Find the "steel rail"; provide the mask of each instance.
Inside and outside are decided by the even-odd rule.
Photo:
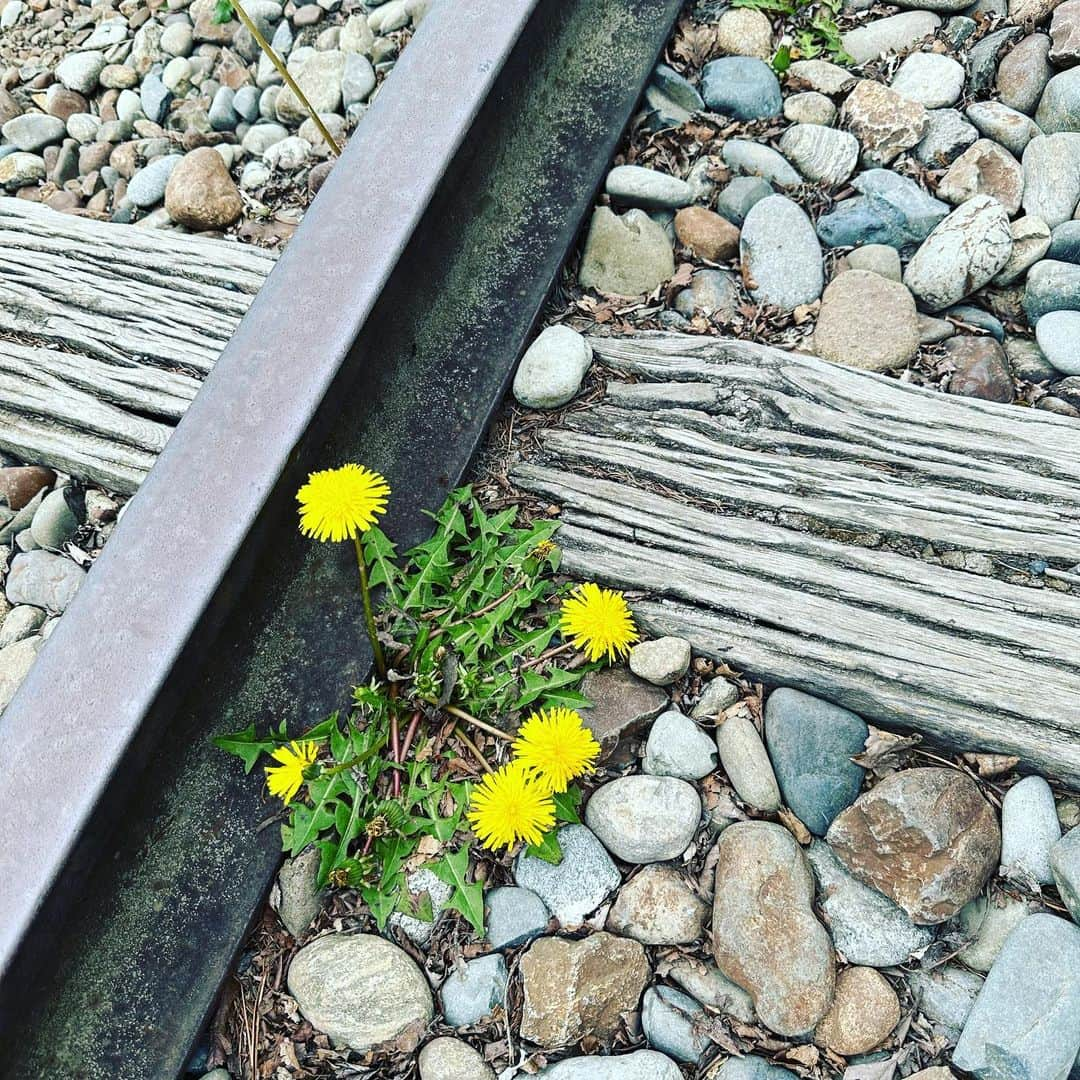
[[[280,859],[276,828],[258,828],[271,812],[256,783],[208,744],[215,733],[286,717],[298,729],[334,709],[369,664],[346,550],[306,543],[296,533],[293,493],[308,470],[356,459],[387,474],[395,492],[387,530],[405,545],[426,535],[424,517],[463,476],[681,5],[678,0],[475,0],[435,5],[355,136],[0,723],[0,1035],[0,1078],[163,1080],[179,1072]]]

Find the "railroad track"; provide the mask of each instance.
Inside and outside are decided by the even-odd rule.
[[[318,558],[294,531],[291,503],[299,479],[327,461],[361,460],[384,472],[397,493],[389,525],[404,545],[425,535],[424,510],[436,507],[465,470],[678,12],[677,0],[586,0],[550,6],[530,0],[437,5],[398,66],[398,93],[382,93],[171,437],[87,582],[2,718],[4,760],[0,792],[10,812],[0,824],[0,1076],[163,1080],[179,1073],[280,858],[275,830],[258,828],[266,810],[257,790],[209,743],[212,734],[290,716],[290,702],[307,701],[313,717],[332,710],[341,684],[361,679],[369,662],[348,588],[349,565]],[[133,488],[147,463],[144,456],[124,483]]]

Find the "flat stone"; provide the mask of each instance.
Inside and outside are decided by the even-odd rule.
[[[928,109],[934,109],[951,106],[958,101],[963,91],[965,76],[963,66],[951,57],[931,52],[914,52],[903,60],[891,82],[892,89],[904,97],[920,103]]]
[[[772,765],[756,727],[747,717],[737,714],[726,719],[716,732],[716,740],[723,769],[740,799],[751,808],[768,813],[777,811],[781,804],[780,791]]]
[[[586,804],[585,819],[588,826],[609,851],[624,862],[640,864],[666,861],[680,857],[693,840],[701,818],[701,801],[697,790],[690,784],[677,778],[631,775],[610,781],[597,789]]]
[[[720,215],[701,206],[690,206],[679,210],[675,215],[674,228],[679,241],[686,246],[697,256],[712,262],[722,262],[736,257],[738,252],[739,228]]]
[[[485,1062],[481,1054],[462,1040],[446,1037],[440,1037],[426,1044],[419,1053],[417,1063],[421,1080],[494,1080],[495,1074]]]
[[[711,111],[743,121],[766,118],[781,115],[783,101],[779,82],[771,66],[759,58],[744,56],[729,56],[708,62],[702,70],[701,93],[706,105]]]
[[[592,360],[592,348],[585,337],[568,326],[554,325],[544,329],[530,345],[521,360],[513,382],[513,393],[518,402],[528,408],[557,408],[569,402],[579,391]]]
[[[857,77],[846,68],[828,61],[817,59],[792,61],[786,73],[788,87],[796,86],[818,92],[824,95],[835,96],[846,93],[854,87]]]
[[[959,932],[970,942],[957,954],[957,958],[968,967],[978,972],[985,973],[989,971],[1001,950],[1007,937],[1019,922],[1032,912],[1028,902],[1005,895],[992,898],[983,895],[974,899],[962,909],[957,918]]]
[[[903,273],[899,254],[895,248],[888,245],[878,244],[870,244],[853,249],[847,256],[848,265],[850,270],[860,270],[875,273],[889,280],[899,282]]]
[[[813,338],[813,349],[818,356],[845,365],[878,372],[905,366],[918,352],[920,338],[914,297],[904,285],[868,271],[850,270],[835,278],[825,290]]]
[[[945,922],[979,893],[997,867],[1002,839],[996,816],[973,780],[965,774],[948,768],[914,768],[890,774],[835,818],[826,837],[834,852],[855,877],[893,899],[918,925]]]
[[[914,147],[923,136],[927,122],[927,111],[921,103],[907,99],[890,88],[871,80],[864,79],[858,82],[845,101],[840,114],[841,124],[852,132],[862,147],[862,162],[868,167],[885,166],[907,149]]]
[[[995,85],[1002,104],[1029,115],[1034,113],[1046,85],[1055,72],[1048,60],[1048,54],[1052,44],[1050,37],[1044,33],[1035,33],[1025,37],[1014,45],[1001,60],[997,68]]]
[[[518,885],[534,892],[563,926],[580,925],[621,883],[621,875],[605,849],[591,831],[583,825],[566,825],[558,830],[557,837],[564,857],[557,866],[522,852],[515,862],[515,880]]]
[[[831,213],[821,217],[818,222],[818,232],[822,240],[830,246],[857,246],[863,244],[878,243],[900,248],[921,243],[949,212],[947,204],[930,196],[911,179],[885,169],[872,169],[856,175],[851,184],[863,195],[839,203]]]
[[[1047,255],[1052,246],[1052,235],[1049,226],[1040,219],[1030,215],[1011,221],[1010,230],[1013,242],[1009,260],[993,280],[994,285],[1008,285],[1020,278],[1032,265]]]
[[[691,657],[690,643],[683,638],[668,636],[641,642],[630,648],[628,661],[631,671],[636,675],[657,686],[666,686],[672,684],[684,675],[688,669]]]
[[[139,100],[141,109],[146,118],[153,123],[158,124],[163,123],[167,115],[174,96],[172,91],[164,84],[163,79],[153,71],[143,79],[139,92]]]
[[[781,137],[779,145],[781,152],[798,170],[807,181],[831,187],[845,182],[855,170],[859,157],[860,149],[858,140],[849,132],[814,124],[796,124],[785,131]]]
[[[779,152],[768,146],[747,139],[729,139],[723,144],[722,155],[725,164],[737,175],[758,177],[774,185],[785,188],[799,187],[802,183],[800,175]],[[718,208],[731,220],[736,220],[723,210],[718,203]]]
[[[601,746],[603,756],[607,757],[619,747],[620,742],[642,733],[647,725],[667,707],[669,697],[663,690],[638,678],[621,665],[589,672],[582,681],[581,692],[593,705],[579,710],[584,722]]]
[[[880,892],[863,884],[850,874],[825,842],[815,839],[805,852],[816,876],[818,901],[838,953],[850,963],[875,968],[898,966],[906,962],[912,955],[930,944],[935,936],[930,929],[915,925],[903,910]]]
[[[319,113],[336,113],[342,105],[342,82],[345,71],[346,54],[339,50],[328,50],[321,52],[313,52],[300,62],[290,61],[288,67],[297,84],[306,96],[312,108]],[[277,118],[281,123],[298,125],[308,116],[307,111],[292,90],[286,85],[278,95],[275,106]]]
[[[605,183],[605,189],[612,199],[623,204],[650,209],[677,209],[688,206],[693,200],[693,191],[686,181],[658,170],[634,165],[621,165],[614,168],[608,173]]]
[[[755,1019],[753,1001],[749,994],[726,977],[716,967],[688,957],[682,956],[675,959],[666,970],[666,976],[676,983],[697,1001],[709,1008],[723,1014],[728,1014],[746,1023],[753,1023]]]
[[[170,154],[156,159],[136,173],[129,182],[127,196],[136,207],[143,208],[152,207],[163,200],[168,182],[172,172],[184,158],[181,154]]]
[[[723,831],[716,847],[716,882],[712,929],[714,957],[721,972],[751,994],[759,1020],[775,1033],[790,1037],[805,1035],[821,1021],[832,1003],[835,978],[835,961],[831,940],[813,913],[813,878],[803,852],[791,834],[781,826],[766,822],[740,822]]]
[[[13,605],[28,604],[55,614],[61,614],[71,602],[86,576],[86,572],[72,560],[43,550],[36,550],[15,556],[6,581],[6,596]]]
[[[864,770],[850,759],[864,750],[868,732],[865,722],[855,714],[834,704],[790,688],[774,690],[765,703],[765,739],[781,791],[788,806],[815,835],[823,835],[837,814],[854,801],[862,785]]]
[[[1033,914],[1024,919],[1008,938],[977,999],[953,1053],[953,1065],[983,1078],[1003,1076],[1022,1078],[1066,1077],[1080,1053],[1080,927],[1049,914]]]
[[[28,112],[7,121],[0,129],[5,140],[23,152],[35,152],[60,141],[65,136],[66,126],[63,120],[45,113]]]
[[[32,636],[0,648],[0,713],[6,708],[30,670],[43,643],[43,639],[38,636]]]
[[[1052,260],[1074,263],[1080,263],[1080,220],[1068,220],[1051,229],[1051,242],[1045,256]]]
[[[796,1080],[797,1073],[771,1063],[764,1058],[753,1054],[748,1054],[740,1057],[731,1056],[721,1066],[716,1075],[717,1080]]]
[[[808,91],[790,95],[785,99],[783,110],[785,118],[796,124],[815,124],[831,126],[835,123],[838,113],[836,107],[828,97],[816,91]]]
[[[1021,155],[1031,139],[1044,134],[1036,123],[1026,115],[999,102],[974,102],[964,111],[967,118],[986,138],[994,140],[1012,154],[1017,156]]]
[[[1048,313],[1080,310],[1080,265],[1048,259],[1042,259],[1029,269],[1025,284],[1023,307],[1030,324],[1037,326]],[[1049,334],[1050,327],[1044,333]]]
[[[57,79],[67,88],[83,95],[90,95],[97,88],[100,74],[106,64],[106,57],[101,51],[92,50],[72,53],[63,58],[56,67],[55,72]]]
[[[1001,820],[1001,865],[999,873],[1004,877],[1018,879],[1021,883],[1032,881],[1041,885],[1051,885],[1054,881],[1049,858],[1050,849],[1061,839],[1061,828],[1057,815],[1053,792],[1046,780],[1039,776],[1033,775],[1024,778],[1007,791],[1002,801]]]
[[[856,66],[875,59],[883,53],[904,52],[928,36],[934,34],[941,24],[941,18],[928,11],[908,11],[900,14],[874,20],[843,34],[841,40],[844,51],[853,58]]]
[[[920,343],[924,345],[937,344],[955,335],[956,329],[953,323],[946,319],[936,318],[920,314],[919,318],[920,334]]]
[[[1019,162],[1005,149],[992,140],[983,138],[978,140],[958,157],[941,179],[937,188],[938,196],[957,207],[976,195],[988,195],[997,199],[1010,217],[1019,211],[1024,187],[1024,175]]]
[[[514,886],[501,886],[485,892],[485,923],[488,942],[493,949],[512,948],[538,937],[547,930],[550,914],[542,899],[531,889]]]
[[[1074,920],[1080,921],[1080,828],[1074,826],[1051,850],[1050,861],[1055,883],[1063,900]]]
[[[704,109],[704,102],[698,90],[683,76],[666,64],[659,63],[653,71],[652,82],[659,91],[681,108],[691,114]]]
[[[1012,243],[1008,215],[999,201],[987,195],[975,195],[952,212],[931,232],[910,261],[904,276],[904,283],[929,311],[937,311],[956,303],[985,285],[1004,267],[1011,253]]]
[[[672,244],[663,226],[652,220],[644,210],[634,208],[619,217],[609,207],[598,207],[593,213],[579,271],[579,282],[583,287],[614,295],[635,296],[651,292],[674,274],[675,268]]]
[[[682,1073],[677,1065],[671,1059],[660,1053],[650,1050],[640,1050],[615,1057],[604,1057],[594,1056],[570,1058],[543,1069],[538,1075],[543,1080],[682,1080]]]
[[[678,292],[672,304],[675,310],[688,319],[701,315],[723,322],[733,320],[741,300],[734,274],[729,271],[707,268],[694,272],[689,287]]]
[[[700,779],[714,770],[717,759],[717,751],[712,739],[691,719],[674,708],[661,714],[654,722],[647,739],[642,769],[647,775],[672,776],[690,780]]]
[[[285,860],[279,873],[271,897],[271,904],[288,932],[296,939],[300,939],[320,912],[326,892],[318,887],[317,880],[321,858],[319,849],[309,848],[297,856]]]
[[[522,978],[523,1006],[520,1028],[521,1038],[545,1048],[554,1048],[574,1043],[586,1035],[608,1043],[616,1032],[622,1013],[636,1011],[651,974],[644,948],[637,942],[601,931],[578,941],[557,937],[543,937],[535,941],[522,956],[519,963]]]
[[[667,986],[656,986],[646,990],[642,1003],[641,1022],[643,1032],[649,1045],[677,1060],[698,1065],[713,1041],[701,1030],[705,1016],[703,1007],[688,995]]]
[[[770,63],[773,55],[772,24],[763,12],[748,8],[730,8],[721,14],[714,26],[716,52],[729,56],[754,57]]]
[[[1044,89],[1034,116],[1035,121],[1046,135],[1058,132],[1080,132],[1080,69],[1071,68],[1053,76]]]
[[[1060,373],[1073,376],[1080,374],[1080,312],[1072,311],[1053,311],[1041,317],[1036,325],[1036,340],[1047,361]]]
[[[312,1026],[353,1050],[362,1051],[391,1040],[414,1045],[434,1014],[429,983],[415,962],[399,947],[375,935],[335,933],[319,938],[297,952],[291,962],[287,977],[289,991]]]
[[[508,978],[506,963],[501,955],[495,953],[468,961],[454,968],[443,982],[440,992],[443,1014],[446,1024],[455,1027],[470,1026],[479,1022],[505,1003]]]
[[[1080,199],[1080,133],[1067,132],[1033,138],[1026,147],[1022,158],[1025,183],[1023,207],[1026,212],[1043,220],[1052,228],[1070,219]]]
[[[918,1008],[926,1017],[935,1023],[950,1043],[955,1043],[983,985],[983,977],[956,965],[950,964],[927,971],[912,971],[907,978]]]
[[[740,239],[740,250],[744,280],[752,297],[759,303],[770,304],[788,310],[815,301],[820,297],[824,283],[821,248],[809,218],[797,204],[783,196],[775,195],[762,200],[753,207],[744,221]]]
[[[762,199],[774,193],[768,181],[759,176],[735,176],[718,194],[716,200],[716,209],[725,218],[737,226],[741,226],[749,210]],[[784,162],[789,170],[791,166]],[[785,160],[778,154],[781,161]]]
[[[914,156],[922,163],[930,167],[937,168],[948,166],[962,153],[977,140],[979,132],[977,128],[966,120],[960,112],[954,109],[935,109],[927,112],[927,124],[922,137],[914,151]]]
[[[645,867],[620,888],[607,920],[607,929],[613,933],[633,939],[647,945],[673,945],[690,943],[701,938],[708,911],[706,903],[695,894],[682,874],[670,867],[652,865]]]
[[[852,967],[844,970],[837,976],[834,1003],[815,1030],[814,1042],[838,1055],[849,1056],[868,1053],[883,1043],[900,1021],[900,1007],[897,995],[891,984],[872,967]]]

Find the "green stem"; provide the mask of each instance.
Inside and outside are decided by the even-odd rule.
[[[268,57],[286,84],[296,96],[311,118],[320,133],[336,157],[341,155],[341,148],[325,126],[321,118],[311,105],[282,60],[275,52],[245,10],[240,0],[229,0],[242,23],[251,34],[260,48]]]
[[[387,668],[382,648],[378,638],[372,607],[369,582],[365,560],[359,535],[353,537],[359,573],[364,612],[366,630],[372,647],[376,668],[380,677],[385,680],[387,676]]]

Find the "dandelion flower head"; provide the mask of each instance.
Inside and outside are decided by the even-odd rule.
[[[621,592],[602,588],[593,582],[577,586],[562,604],[559,628],[564,637],[568,638],[576,648],[584,650],[589,661],[595,661],[605,656],[609,662],[626,655],[631,645],[640,639],[626,600]]]
[[[386,510],[390,488],[383,476],[356,464],[347,464],[338,468],[313,473],[297,493],[301,533],[320,541],[337,541],[351,539],[369,530]]]
[[[303,785],[305,780],[305,770],[315,762],[319,746],[314,741],[294,742],[286,746],[279,747],[270,755],[279,765],[265,767],[267,785],[271,794],[281,798],[286,807]]]
[[[594,771],[594,764],[601,748],[577,712],[567,708],[557,707],[532,714],[521,726],[513,746],[515,760],[534,771],[537,783],[552,793],[564,792],[572,780],[585,773]]]
[[[492,850],[511,846],[521,840],[529,844],[540,844],[543,834],[555,824],[555,809],[550,794],[534,779],[530,770],[516,759],[493,773],[487,774],[473,790],[467,816],[483,847]]]

